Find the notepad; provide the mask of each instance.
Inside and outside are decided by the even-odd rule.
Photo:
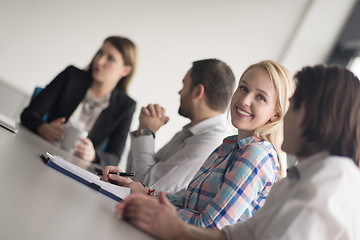
[[[116,185],[100,180],[100,177],[94,174],[71,163],[65,160],[58,156],[53,157],[55,158],[48,160],[47,165],[80,182],[81,182],[97,191],[98,191],[115,200],[120,201],[127,197],[130,193],[130,188],[123,187]]]
[[[18,128],[16,122],[5,116],[1,114],[0,115],[0,126],[1,126],[15,133],[19,132],[18,131]]]

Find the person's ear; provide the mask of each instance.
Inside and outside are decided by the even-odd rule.
[[[130,73],[132,69],[133,68],[129,65],[125,65],[122,73],[122,77],[128,76]]]
[[[281,113],[277,112],[270,118],[270,122],[274,122],[279,120],[280,116],[280,114]]]
[[[193,97],[195,99],[199,99],[203,97],[205,92],[204,87],[202,84],[198,84],[198,85],[194,87],[192,91]]]

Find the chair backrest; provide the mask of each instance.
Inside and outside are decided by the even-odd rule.
[[[44,88],[37,86],[36,86],[31,97],[31,100],[39,94]]]
[[[31,101],[32,100],[45,88],[37,86],[36,86],[31,97]],[[48,113],[45,113],[43,116],[43,121],[44,121],[46,122],[48,117]]]

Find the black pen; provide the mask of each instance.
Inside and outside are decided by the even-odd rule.
[[[135,176],[135,173],[123,172],[109,172],[109,174],[113,174],[124,177],[131,177]],[[103,172],[98,172],[97,175],[103,175]]]

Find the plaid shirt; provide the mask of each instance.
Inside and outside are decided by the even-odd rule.
[[[188,223],[202,227],[216,228],[220,229],[227,225],[243,221],[251,217],[257,209],[263,206],[271,187],[278,178],[280,171],[276,152],[273,146],[268,142],[253,136],[238,141],[236,135],[225,138],[222,144],[211,154],[191,181],[184,195],[180,197],[175,194],[168,194],[168,198],[177,208],[177,215]]]

